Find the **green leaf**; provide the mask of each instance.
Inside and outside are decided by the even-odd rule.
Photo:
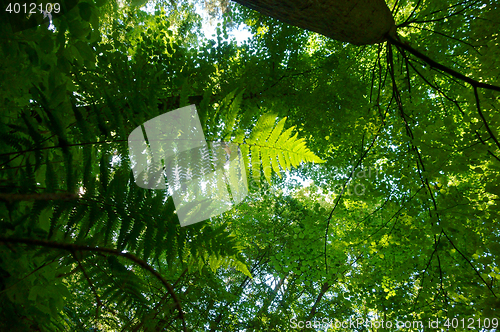
[[[47,295],[48,295],[47,290],[46,288],[40,285],[35,285],[30,289],[28,299],[31,301],[37,301],[37,299],[38,297],[43,298]]]
[[[92,14],[92,6],[90,3],[86,2],[81,2],[78,4],[80,16],[82,17],[82,19],[88,22],[90,21],[90,18]]]
[[[261,162],[260,157],[260,148],[257,146],[251,146],[251,161],[252,175],[254,179],[257,183],[260,181],[260,166]]]
[[[88,44],[81,41],[78,41],[75,45],[83,59],[91,63],[95,63],[95,53],[94,51]]]
[[[51,53],[54,48],[54,41],[51,35],[45,35],[40,41],[40,46],[43,52],[47,53]]]

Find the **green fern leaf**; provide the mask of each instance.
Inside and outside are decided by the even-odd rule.
[[[230,117],[228,114],[224,114],[225,110],[227,110],[230,106],[235,94],[237,90],[234,90],[230,92],[225,96],[217,107],[214,114],[210,116],[210,126],[215,127],[218,123],[222,117],[226,116],[226,118],[221,120],[227,123]]]
[[[252,146],[251,149],[251,161],[252,175],[254,179],[257,183],[260,181],[260,163],[261,165],[260,158],[260,147],[258,146]]]
[[[243,130],[241,129],[237,129],[235,133],[235,137],[232,141],[232,142],[241,144],[242,143],[244,142],[245,134]]]
[[[138,219],[136,219],[132,228],[132,229],[127,237],[127,242],[129,245],[129,250],[133,251],[134,250],[136,249],[138,242],[137,240],[145,226],[145,224],[142,220]]]
[[[285,119],[280,120],[277,125],[273,128],[275,121],[275,116],[269,113],[261,116],[252,130],[248,139],[240,145],[242,154],[245,161],[245,165],[249,166],[254,179],[258,183],[261,175],[260,166],[262,164],[265,180],[270,183],[272,170],[280,176],[280,168],[285,171],[298,166],[303,162],[313,162],[320,163],[324,162],[311,151],[307,147],[304,138],[298,138],[298,132],[291,136],[295,126],[284,130]],[[250,151],[251,153],[251,166],[248,162],[248,157]]]
[[[126,244],[125,240],[131,224],[132,222],[132,218],[128,215],[126,211],[120,211],[121,222],[121,226],[119,232],[118,240],[117,242],[117,246],[119,250],[123,250],[125,248]]]
[[[113,209],[109,205],[105,205],[105,207],[108,217],[108,219],[105,226],[104,235],[104,243],[108,244],[111,240],[111,234],[115,232],[116,228],[115,227],[117,223],[118,219],[117,215]]]
[[[249,153],[249,146],[246,144],[241,144],[240,146],[241,152],[244,162],[245,167],[248,168],[249,164],[249,157],[248,159]]]
[[[49,192],[54,192],[59,189],[59,187],[56,174],[52,165],[49,158],[47,156],[46,163],[46,167],[45,171],[46,171],[45,175],[46,183],[46,191]]]
[[[172,250],[173,246],[174,246],[173,243],[169,243],[165,245],[165,243],[164,239],[167,234],[166,233],[167,229],[166,228],[165,221],[161,220],[157,223],[155,240],[151,241],[152,245],[155,249],[155,258],[158,258],[164,251],[165,250]],[[171,210],[171,215],[173,215],[173,210]],[[153,228],[152,225],[148,225],[148,227],[151,226],[150,228]]]
[[[27,117],[25,113],[22,113],[21,115],[26,126],[27,127],[29,136],[31,137],[34,143],[35,163],[35,171],[40,167],[42,158],[40,149],[39,148],[43,139],[43,138],[35,128],[32,122],[31,118]]]
[[[74,192],[76,185],[75,176],[73,166],[73,154],[69,152],[69,150],[67,150],[67,151],[64,155],[64,162],[66,170],[66,187],[68,192]]]
[[[248,269],[247,265],[239,260],[235,259],[233,259],[232,262],[233,267],[238,271],[243,273],[244,275],[250,277],[248,278],[253,278],[249,270]]]
[[[287,165],[285,158],[286,157],[282,154],[284,153],[280,151],[277,153],[278,157],[279,163],[282,169],[286,170],[284,171],[288,170]]]
[[[274,157],[272,156],[275,156],[279,153],[275,150],[277,149],[272,148],[271,150],[270,148],[269,158],[271,162],[272,168],[273,169],[275,173],[277,173],[280,178],[281,178],[281,172],[277,159]]]
[[[148,224],[145,233],[143,243],[144,241],[144,249],[143,258],[146,262],[147,261],[152,251],[154,243],[153,239],[154,237],[155,229],[152,224],[148,222]]]
[[[83,186],[87,189],[85,190],[90,190],[92,191],[94,189],[93,180],[96,179],[92,176],[93,164],[93,151],[92,146],[86,144],[83,148],[83,161],[84,165],[83,170]],[[90,191],[89,196],[93,196],[93,192],[91,192]]]
[[[106,197],[106,193],[109,180],[109,166],[108,157],[105,153],[101,156],[100,165],[100,175],[99,179],[101,184],[102,189],[101,194],[104,197]]]
[[[271,181],[272,168],[271,164],[272,162],[270,158],[268,153],[269,151],[269,149],[261,149],[261,157],[262,161],[263,171],[265,177],[269,184]]]
[[[244,90],[242,90],[237,94],[231,102],[228,109],[227,114],[227,116],[225,120],[225,127],[223,135],[225,137],[224,140],[226,140],[230,139],[231,132],[233,132],[236,121],[237,116],[240,109],[240,107]],[[233,96],[236,90],[232,92]]]
[[[295,127],[293,126],[283,132],[280,136],[275,144],[276,147],[283,147],[285,143],[289,138]]]
[[[286,121],[286,117],[281,120],[278,123],[274,129],[269,137],[268,142],[270,145],[274,145],[279,137],[284,127]]]
[[[276,117],[277,116],[269,113],[266,113],[261,116],[254,127],[250,136],[247,140],[247,144],[255,144],[264,141],[268,138],[271,133]]]
[[[93,132],[86,123],[88,122],[84,120],[83,117],[82,113],[80,111],[77,107],[73,105],[73,110],[75,117],[76,121],[76,125],[79,129],[83,139],[86,142],[91,142],[92,140],[92,136]]]

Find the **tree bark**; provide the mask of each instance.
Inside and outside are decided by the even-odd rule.
[[[288,24],[319,33],[333,39],[358,45],[374,44],[384,42],[387,34],[394,36],[396,29],[394,20],[391,12],[383,0],[264,0],[233,0],[242,5],[255,10],[262,14],[276,18]]]

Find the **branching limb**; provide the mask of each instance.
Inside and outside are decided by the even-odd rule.
[[[457,15],[463,12],[471,7],[475,4],[479,2],[479,0],[475,0],[463,8],[459,10],[440,18],[427,20],[409,20],[412,15],[410,15],[406,21],[404,23],[397,25],[397,28],[405,27],[406,26],[413,23],[425,23],[442,21],[449,18]],[[466,0],[459,3],[450,6],[450,7],[434,11],[428,14],[423,16],[423,17],[439,13],[439,12],[444,11],[448,12],[451,8],[457,7],[466,3],[470,0]]]
[[[418,29],[427,31],[440,35],[449,39],[455,40],[459,42],[469,46],[480,55],[482,55],[476,48],[475,46],[461,39],[450,36],[435,30],[429,29],[423,27],[415,26],[411,26]]]
[[[171,285],[155,270],[145,261],[130,253],[120,251],[116,249],[73,244],[61,243],[50,241],[34,239],[28,239],[12,238],[0,236],[0,243],[12,243],[32,245],[64,250],[71,252],[82,251],[86,251],[95,252],[124,257],[139,265],[152,274],[164,285],[176,304],[180,319],[182,319],[183,331],[187,331],[187,329],[183,311],[180,302]]]
[[[422,289],[423,289],[423,287],[425,275],[430,266],[431,263],[434,256],[437,252],[440,241],[443,234],[442,230],[435,242],[434,249],[428,261],[424,270],[421,275],[422,275],[421,284],[418,291],[417,295],[414,301],[413,310],[414,311],[415,311],[416,305]]]
[[[489,290],[493,295],[496,299],[497,296],[490,285],[486,282],[479,272],[474,266],[470,260],[459,250],[451,239],[446,233],[443,229],[442,232],[448,240],[449,242],[452,246],[462,257],[471,267],[484,284],[486,285]]]
[[[478,87],[474,86],[474,93],[476,101],[476,106],[479,114],[482,120],[484,125],[490,136],[494,141],[499,149],[500,149],[500,144],[498,140],[492,131],[487,122],[481,110],[479,97],[478,93],[477,88]]]
[[[415,13],[417,9],[418,9],[421,4],[422,1],[420,0],[418,0],[417,4],[415,6],[410,14],[407,18],[403,23],[398,25],[397,27],[399,27],[406,26]]]
[[[387,40],[392,44],[397,46],[403,49],[424,61],[431,66],[436,69],[443,72],[448,74],[460,80],[468,83],[477,88],[483,88],[492,90],[496,91],[500,91],[500,86],[493,85],[486,83],[480,82],[464,75],[456,71],[433,60],[427,56],[418,51],[412,47],[394,38],[389,35],[386,35]]]
[[[414,65],[410,62],[408,62],[409,64],[412,68],[421,78],[426,84],[430,86],[438,92],[445,98],[451,102],[455,104],[456,108],[459,110],[462,115],[465,115],[465,113],[460,106],[458,101],[448,96],[437,84],[435,85],[428,81],[421,72],[417,70]],[[476,136],[483,145],[487,143],[483,140],[477,130],[473,130]],[[500,162],[500,158],[493,153],[488,149],[488,153],[492,156]],[[479,107],[479,99],[476,100],[476,101],[480,116],[482,115],[482,113]],[[490,132],[491,139],[492,138],[493,140],[493,137]],[[483,116],[483,124],[485,120]],[[403,56],[405,56],[404,52],[403,54],[402,52]]]

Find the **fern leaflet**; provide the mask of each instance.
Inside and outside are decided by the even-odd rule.
[[[272,114],[268,113],[261,116],[252,130],[249,136],[243,143],[235,142],[240,144],[241,150],[246,166],[250,168],[253,178],[258,182],[261,176],[261,164],[264,176],[268,183],[271,183],[272,170],[280,176],[280,168],[285,171],[298,166],[303,162],[308,162],[323,163],[324,161],[307,148],[304,138],[298,138],[298,132],[291,136],[296,127],[291,127],[283,131],[286,118],[281,119],[275,127],[276,116]],[[250,164],[248,158],[250,155]]]

